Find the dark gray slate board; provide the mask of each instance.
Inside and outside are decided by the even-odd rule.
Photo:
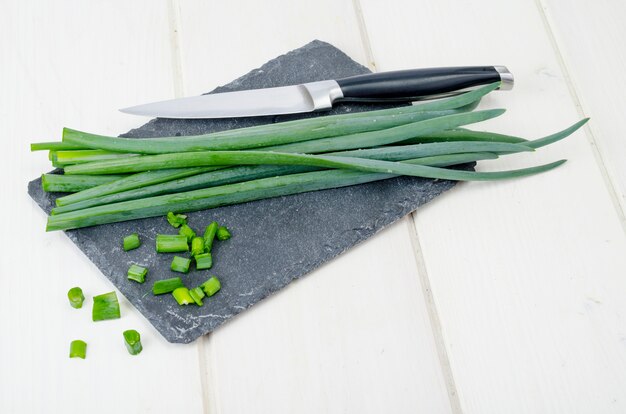
[[[384,228],[453,186],[453,182],[404,177],[339,189],[319,191],[203,211],[189,214],[189,224],[200,233],[210,221],[216,220],[232,229],[233,238],[225,242],[216,242],[214,249],[214,267],[209,271],[193,271],[182,277],[188,287],[196,286],[206,280],[211,273],[217,275],[222,283],[222,290],[201,307],[193,306],[179,307],[170,295],[154,296],[150,293],[153,281],[180,275],[168,270],[173,254],[155,254],[155,234],[160,233],[177,233],[163,218],[153,218],[68,231],[67,235],[98,267],[126,297],[157,329],[170,342],[188,343],[213,330],[232,317]],[[320,41],[313,42],[277,58],[214,92],[288,85],[365,73],[369,71],[331,45]],[[124,135],[130,137],[147,137],[198,134],[298,118],[294,116],[281,116],[219,120],[178,120],[156,119]],[[28,193],[48,213],[52,207],[56,196],[41,191],[41,183],[39,179],[29,182]],[[141,285],[127,280],[126,271],[133,262],[150,268],[146,283]],[[141,247],[130,252],[122,251],[122,237],[137,231],[143,243]],[[342,113],[375,108],[347,103],[336,108],[330,113]]]

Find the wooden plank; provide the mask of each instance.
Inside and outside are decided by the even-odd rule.
[[[33,1],[5,2],[0,20],[0,52],[3,63],[0,67],[0,108],[5,172],[10,172],[8,187],[4,186],[0,213],[4,218],[0,241],[3,298],[0,302],[0,323],[4,331],[0,347],[0,413],[62,412],[66,413],[145,412],[178,411],[182,402],[188,412],[202,411],[201,384],[197,346],[179,346],[168,344],[121,296],[122,316],[120,321],[91,322],[91,296],[113,290],[112,286],[62,233],[45,233],[45,215],[26,194],[26,182],[50,168],[45,153],[29,153],[28,142],[59,139],[61,128],[65,125],[97,132],[116,134],[141,124],[144,120],[117,113],[119,107],[173,94],[167,6],[165,2],[143,1],[132,2],[116,1],[89,3],[78,1],[37,2]],[[130,327],[141,332],[145,351],[139,356],[131,357],[124,347],[122,332]],[[83,310],[74,310],[66,302],[67,289],[81,285],[87,298]],[[70,340],[82,338],[88,343],[87,360],[68,359]]]
[[[518,167],[563,158],[571,160],[565,166],[548,174],[509,182],[464,184],[417,212],[415,223],[463,413],[625,412],[626,349],[624,345],[626,306],[622,296],[626,288],[626,242],[611,196],[584,131],[566,141],[541,151],[481,164],[483,170]],[[412,67],[477,64],[506,64],[516,74],[516,87],[512,93],[495,93],[483,103],[489,107],[505,106],[509,113],[480,127],[534,138],[564,127],[580,117],[536,5],[529,1],[509,1],[459,2],[455,1],[386,3],[364,0],[361,5],[379,71]],[[576,30],[592,32],[601,28],[582,19]],[[388,30],[390,22],[402,30]],[[601,119],[593,123],[605,127]]]
[[[408,225],[405,221],[394,226],[236,318],[204,340],[210,412],[417,412],[450,412],[449,404],[410,243]],[[227,82],[278,55],[303,45],[316,38],[333,43],[361,63],[367,61],[352,3],[326,0],[311,3],[269,2],[180,2],[183,77],[187,94],[197,94]]]
[[[626,80],[623,75],[623,71],[626,66],[626,51],[623,45],[626,38],[626,28],[623,23],[626,18],[626,2],[606,0],[590,2],[578,0],[566,3],[551,0],[539,1],[541,9],[545,13],[548,29],[553,36],[560,53],[562,65],[566,65],[566,73],[572,95],[579,108],[579,112],[592,118],[589,127],[588,139],[597,151],[598,163],[602,166],[606,179],[615,191],[615,199],[622,211],[622,223],[626,231],[626,166],[623,161],[626,157],[626,148],[620,123],[626,108]]]

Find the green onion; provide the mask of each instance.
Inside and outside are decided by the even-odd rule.
[[[156,281],[153,285],[152,291],[154,295],[158,295],[172,292],[177,288],[182,287],[183,285],[182,281],[179,276],[174,278],[167,279]]]
[[[184,236],[186,237],[187,243],[191,243],[192,240],[196,235],[195,231],[190,227],[186,224],[184,224],[180,227],[179,231],[179,235]]]
[[[183,235],[172,235],[156,234],[156,251],[159,253],[163,253],[184,252],[189,250],[188,242],[187,241],[187,237]],[[56,217],[60,217],[63,215],[55,216]]]
[[[199,270],[210,269],[212,266],[212,257],[211,253],[204,253],[199,255],[195,256],[196,265],[196,269]]]
[[[201,285],[201,287],[207,296],[210,297],[214,295],[216,293],[221,289],[221,284],[217,277],[213,276],[210,278]]]
[[[188,273],[190,267],[191,259],[185,258],[178,256],[174,256],[170,266],[172,271],[183,273]]]
[[[43,174],[41,178],[42,180],[42,189],[47,192],[76,192],[95,187],[96,186],[114,181],[124,177],[121,175],[103,175],[99,176],[93,175],[75,175],[53,174]]]
[[[166,217],[169,224],[176,228],[180,227],[182,225],[186,224],[186,220],[187,216],[182,214],[175,214],[172,212],[168,212]]]
[[[124,251],[127,251],[135,249],[139,247],[140,246],[140,242],[139,237],[137,233],[134,233],[130,235],[123,238],[123,247]]]
[[[227,240],[231,238],[231,234],[227,228],[228,227],[222,226],[220,226],[217,231],[217,239],[221,241]]]
[[[522,138],[508,135],[489,132],[478,131],[463,129],[450,129],[452,130],[442,131],[431,134],[420,135],[419,137],[412,138],[402,142],[402,144],[412,144],[438,142],[467,141],[507,142],[510,143],[520,143],[524,144],[528,141]]]
[[[95,321],[99,321],[113,319],[117,319],[121,317],[119,303],[115,291],[93,297],[92,320]]]
[[[142,347],[140,335],[136,330],[127,330],[123,332],[125,344],[128,351],[131,355],[137,355],[142,352]]]
[[[196,305],[201,306],[203,305],[202,298],[204,298],[205,294],[201,287],[197,287],[189,290],[189,294],[192,298],[196,304]]]
[[[105,160],[109,159],[126,158],[137,156],[140,154],[121,153],[103,150],[71,150],[67,151],[55,151],[54,158],[56,162],[56,166],[60,167],[68,165]]]
[[[320,117],[218,132],[211,134],[189,137],[150,138],[138,140],[134,139],[102,136],[69,129],[63,129],[63,142],[119,152],[158,153],[181,152],[203,150],[225,150],[255,148],[289,143],[374,130],[398,125],[398,119],[411,122],[411,117],[402,118],[402,114],[420,113],[427,111],[440,111],[462,107],[477,100],[497,87],[496,83],[471,92],[439,102],[435,105],[419,105],[362,113]]]
[[[41,142],[37,143],[30,143],[30,151],[54,150],[56,151],[61,150],[75,150],[88,149],[83,146],[75,144],[72,144],[64,142]]]
[[[205,247],[204,242],[204,238],[202,237],[195,237],[192,239],[191,248],[191,255],[195,257],[204,253]]]
[[[71,358],[80,358],[85,359],[86,357],[86,350],[87,346],[86,342],[85,342],[81,340],[73,340],[70,345],[70,349],[69,356]]]
[[[133,280],[139,283],[144,283],[146,274],[147,274],[148,270],[147,268],[134,264],[132,264],[128,270],[127,275],[128,280]]]
[[[213,220],[205,229],[205,231],[203,236],[204,242],[205,251],[209,253],[211,252],[214,239],[216,234],[219,227],[218,223],[214,221]]]
[[[187,305],[195,302],[191,295],[190,296],[189,290],[185,287],[180,287],[175,289],[172,293],[173,296],[179,305]]]
[[[69,300],[70,305],[74,308],[78,309],[83,307],[82,306],[85,298],[82,290],[80,287],[74,287],[69,290],[67,295]]]
[[[148,185],[156,184],[185,177],[216,169],[208,167],[206,168],[186,168],[171,170],[149,171],[143,173],[135,174],[107,183],[56,199],[56,205],[61,206],[90,199],[90,198],[138,188]]]
[[[173,208],[182,211],[194,211],[262,199],[330,188],[342,187],[391,178],[396,175],[390,174],[376,174],[342,170],[328,170],[274,177],[168,195],[154,197],[95,207],[73,212],[48,217],[47,231],[64,230],[95,225],[163,215]],[[548,171],[561,165],[564,160],[549,164],[517,170],[493,172],[473,172],[424,167],[442,174],[441,178],[459,180],[492,180],[522,177]],[[446,163],[446,160],[467,157],[461,153],[437,157],[429,157],[428,163]],[[481,153],[470,155],[479,159],[492,158],[492,154],[485,155]],[[418,159],[405,161],[405,163],[422,162]]]
[[[243,166],[223,169],[204,173],[168,182],[95,198],[59,207],[53,208],[50,214],[54,215],[82,209],[89,207],[175,192],[180,192],[250,180],[319,170],[319,168],[304,166],[285,166],[259,165],[257,166]],[[511,152],[528,151],[530,147],[507,143],[491,142],[444,142],[393,147],[383,147],[330,153],[325,155],[342,155],[360,158],[368,158],[390,160],[404,160],[412,158],[459,153],[476,152]]]

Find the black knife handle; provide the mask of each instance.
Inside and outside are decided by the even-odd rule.
[[[500,89],[511,89],[513,84],[513,78],[510,72],[503,66],[470,66],[466,67],[452,67],[415,69],[376,73],[355,76],[337,80],[343,94],[340,100],[409,101],[429,97],[450,95],[454,92],[495,82],[502,81]]]

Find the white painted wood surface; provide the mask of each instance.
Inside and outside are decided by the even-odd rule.
[[[69,412],[172,412],[245,413],[251,412],[538,413],[617,413],[626,411],[626,254],[626,238],[623,225],[626,172],[618,120],[626,108],[623,77],[599,84],[593,78],[609,65],[614,75],[626,69],[623,52],[625,5],[617,1],[512,0],[507,2],[324,0],[316,2],[216,2],[189,0],[84,2],[64,0],[55,2],[0,0],[0,130],[13,172],[0,206],[4,224],[0,237],[0,276],[4,293],[0,305],[0,413]],[[566,141],[532,154],[481,164],[481,169],[511,168],[566,157],[570,162],[550,174],[504,183],[463,185],[223,326],[213,334],[184,347],[169,344],[124,300],[122,320],[92,324],[88,308],[76,312],[63,299],[68,287],[80,284],[89,296],[112,290],[112,286],[62,234],[43,232],[45,216],[25,193],[26,182],[47,168],[45,156],[28,152],[29,141],[55,139],[64,125],[110,134],[120,133],[142,122],[114,110],[134,103],[205,92],[315,38],[331,42],[362,63],[376,70],[467,64],[506,64],[517,75],[514,92],[493,94],[482,105],[508,108],[508,113],[484,127],[536,138],[591,114],[590,126]],[[143,333],[145,350],[138,358],[128,356],[120,332],[134,327]],[[85,362],[67,359],[70,340],[83,337],[89,344]]]

